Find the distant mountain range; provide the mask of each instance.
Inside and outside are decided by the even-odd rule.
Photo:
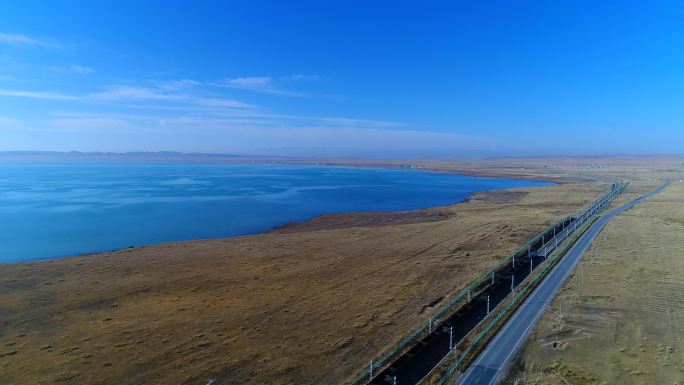
[[[0,153],[0,162],[53,162],[57,161],[68,162],[91,162],[95,161],[106,162],[175,162],[179,161],[186,162],[247,162],[251,161],[260,162],[273,162],[291,160],[296,159],[282,156],[254,156],[230,154],[208,153],[187,153],[170,151],[148,152],[125,152],[121,153],[113,152],[89,152],[71,151],[67,152],[47,151],[5,151]]]

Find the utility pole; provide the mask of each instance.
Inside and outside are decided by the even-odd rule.
[[[450,337],[449,344],[449,350],[452,350],[453,348],[453,326],[450,326],[449,329],[449,339]]]
[[[372,382],[373,376],[373,362],[371,359],[369,367],[369,380],[371,380]]]
[[[515,281],[515,276],[513,275],[511,275],[511,291],[513,294],[515,285],[514,283]]]
[[[491,283],[493,286],[495,279],[495,274],[493,271],[491,274]]]
[[[454,348],[453,343],[453,326],[448,326],[450,327],[444,327],[443,330],[449,333],[449,350],[451,350]]]
[[[530,259],[530,275],[532,274],[533,266],[533,261],[531,257]]]
[[[486,298],[487,304],[487,315],[489,315],[490,311],[490,297],[491,296],[487,295],[487,300]]]

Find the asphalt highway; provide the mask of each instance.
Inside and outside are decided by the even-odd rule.
[[[608,222],[616,216],[666,188],[671,182],[667,182],[655,190],[612,210],[594,222],[588,230],[582,235],[531,295],[526,300],[468,369],[457,381],[456,385],[492,385],[501,380],[509,364],[549,304],[570,275],[581,258],[596,237]]]

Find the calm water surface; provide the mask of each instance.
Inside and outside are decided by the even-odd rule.
[[[253,234],[293,221],[304,220],[320,214],[361,211],[389,211],[415,209],[460,202],[476,191],[517,187],[550,185],[550,183],[474,177],[400,169],[374,169],[316,166],[262,165],[54,165],[0,165],[0,262],[18,261],[66,256],[161,242]]]

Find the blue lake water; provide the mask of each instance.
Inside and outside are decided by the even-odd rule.
[[[316,166],[268,165],[187,165],[73,164],[69,165],[23,164],[19,165],[0,165],[0,262],[19,261],[66,256],[162,242],[253,234],[293,221],[304,220],[320,214],[361,211],[387,211],[408,210],[450,204],[464,200],[473,192],[517,187],[550,185],[550,183],[474,177],[406,169],[382,169]]]

